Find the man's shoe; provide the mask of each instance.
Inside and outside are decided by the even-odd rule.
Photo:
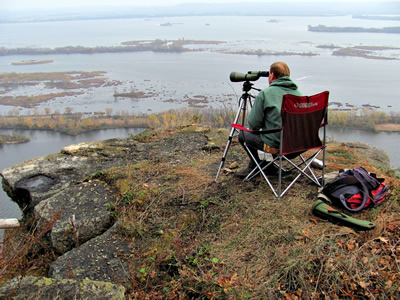
[[[264,169],[264,173],[267,175],[277,175],[279,172],[279,166],[278,166],[274,163],[272,163],[272,164],[267,167],[269,168]],[[285,176],[291,173],[290,172],[288,169],[282,168],[282,176]]]
[[[252,170],[253,169],[248,167],[244,167],[242,168],[238,171],[234,173],[236,177],[243,178],[247,177]]]

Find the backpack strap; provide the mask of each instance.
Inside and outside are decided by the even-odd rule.
[[[354,176],[356,178],[360,184],[362,188],[360,192],[361,192],[363,199],[363,200],[359,207],[354,209],[348,207],[347,205],[346,198],[345,200],[343,195],[343,201],[341,198],[341,200],[343,204],[346,208],[347,209],[353,212],[357,212],[363,209],[365,206],[368,200],[370,194],[368,185],[371,185],[370,181],[365,181],[367,180],[366,176],[369,176],[367,172],[362,168],[358,168],[361,169],[366,172],[365,173],[359,172],[355,169]]]
[[[376,178],[376,174],[370,173],[367,172],[364,168],[360,167],[353,170],[353,174],[357,177],[359,181],[365,184],[369,190],[375,190],[380,185],[380,181]]]

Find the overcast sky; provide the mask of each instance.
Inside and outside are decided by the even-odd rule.
[[[181,0],[0,0],[0,10],[29,9],[56,8],[76,7],[93,6],[120,6],[124,5],[137,6],[166,6],[185,3],[255,3],[278,2],[316,2],[320,3],[327,2],[357,2],[361,3],[370,2],[376,2],[380,0],[246,0]],[[399,2],[400,5],[400,0],[394,0]]]

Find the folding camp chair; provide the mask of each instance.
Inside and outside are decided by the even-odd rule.
[[[282,124],[280,128],[261,131],[253,131],[246,128],[239,124],[232,124],[232,127],[240,131],[244,130],[256,134],[268,134],[280,132],[281,142],[278,154],[272,155],[272,160],[261,163],[252,155],[248,145],[244,142],[244,146],[254,162],[256,166],[244,180],[249,180],[261,173],[276,197],[281,198],[299,178],[303,175],[319,186],[324,186],[326,137],[327,112],[329,93],[330,92],[326,91],[312,96],[304,96],[284,95],[281,108],[281,118]],[[322,161],[322,176],[318,178],[311,167],[312,163],[322,151],[323,156]],[[271,175],[268,175],[266,171],[274,163],[278,168],[278,184],[273,185],[271,181]],[[282,175],[288,173],[298,175],[288,184],[282,192]],[[289,169],[284,169],[283,165],[284,161],[289,166]],[[321,130],[322,132],[322,142],[319,136]]]

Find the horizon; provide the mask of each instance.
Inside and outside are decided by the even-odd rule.
[[[108,0],[86,0],[69,2],[65,0],[54,2],[50,0],[41,0],[33,2],[26,0],[18,0],[12,1],[0,0],[0,23],[29,22],[42,22],[94,19],[136,18],[140,17],[149,18],[159,17],[206,16],[237,16],[241,15],[250,16],[322,16],[345,15],[391,15],[400,16],[400,0],[379,2],[375,0],[339,0],[335,1],[327,0],[285,0],[281,3],[274,0],[253,0],[247,3],[242,0],[220,0],[216,3],[212,0],[206,0],[201,2],[194,0],[170,0],[161,2],[160,0],[151,0],[141,4],[137,1],[117,0],[112,2]]]
[[[216,1],[212,0],[205,0],[201,1],[191,0],[169,0],[165,1],[157,0],[147,0],[145,3],[141,1],[117,0],[113,1],[107,0],[93,0],[71,1],[62,0],[57,2],[50,0],[39,0],[33,2],[29,0],[18,0],[12,1],[0,0],[0,9],[2,12],[11,11],[26,11],[30,10],[34,11],[43,10],[71,9],[84,8],[102,8],[111,7],[116,8],[120,7],[141,8],[165,8],[169,7],[194,4],[192,5],[217,5],[240,4],[250,5],[251,4],[277,4],[281,5],[290,4],[315,4],[319,6],[321,5],[350,4],[377,4],[381,5],[385,3],[394,3],[398,2],[400,4],[399,0],[386,1],[368,0],[353,0],[349,1],[343,0],[338,0],[334,1],[330,0],[287,0],[282,2],[274,0],[253,0],[249,2],[246,2],[242,0],[220,0]]]

